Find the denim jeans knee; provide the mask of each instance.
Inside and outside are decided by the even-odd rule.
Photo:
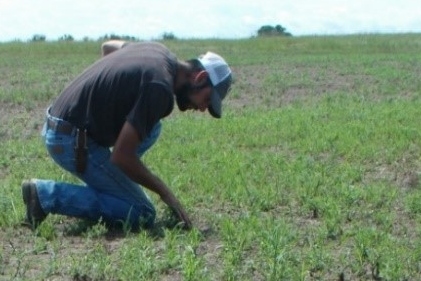
[[[96,220],[102,218],[107,221],[114,222],[120,221],[129,222],[132,227],[144,226],[149,227],[153,225],[156,215],[156,210],[143,188],[129,178],[117,167],[110,162],[111,150],[100,146],[92,140],[88,140],[88,163],[86,172],[82,175],[75,173],[75,165],[74,148],[75,134],[60,134],[53,130],[44,127],[43,134],[47,149],[54,161],[64,169],[77,176],[87,184],[83,186],[73,184],[46,180],[38,180],[37,185],[41,205],[46,212],[72,216]],[[143,155],[156,141],[160,134],[161,124],[157,123],[148,137],[140,144],[137,152],[139,156]]]

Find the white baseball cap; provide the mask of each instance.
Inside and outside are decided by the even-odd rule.
[[[212,52],[207,52],[206,54],[198,58],[198,60],[202,65],[205,71],[208,73],[212,86],[211,102],[208,108],[209,113],[216,118],[221,118],[222,110],[222,101],[226,96],[230,89],[232,81],[232,72],[230,68],[224,59],[220,56]]]

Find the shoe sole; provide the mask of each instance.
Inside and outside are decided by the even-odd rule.
[[[41,215],[37,216],[36,214],[34,217],[34,211],[32,208],[34,207],[30,204],[34,204],[30,201],[33,200],[33,196],[37,196],[36,191],[36,187],[34,183],[32,182],[24,182],[21,187],[23,200],[26,206],[26,223],[30,225],[31,225],[32,229],[34,229],[38,227],[44,219],[45,219],[46,215]]]
[[[29,207],[29,203],[31,195],[31,186],[28,184],[30,183],[23,183],[21,188],[22,192],[22,195],[24,203],[26,206],[26,222],[32,224],[32,220],[33,221],[31,217]]]

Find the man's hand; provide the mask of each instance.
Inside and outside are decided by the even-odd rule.
[[[161,197],[162,201],[167,204],[174,214],[182,224],[182,228],[186,230],[190,230],[192,227],[192,223],[189,218],[186,212],[179,201],[171,194],[166,195]]]

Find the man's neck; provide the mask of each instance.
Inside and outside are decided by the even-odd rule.
[[[186,62],[182,61],[178,61],[177,67],[177,71],[176,76],[174,83],[174,92],[175,92],[187,82],[188,82],[191,76],[191,66]]]

